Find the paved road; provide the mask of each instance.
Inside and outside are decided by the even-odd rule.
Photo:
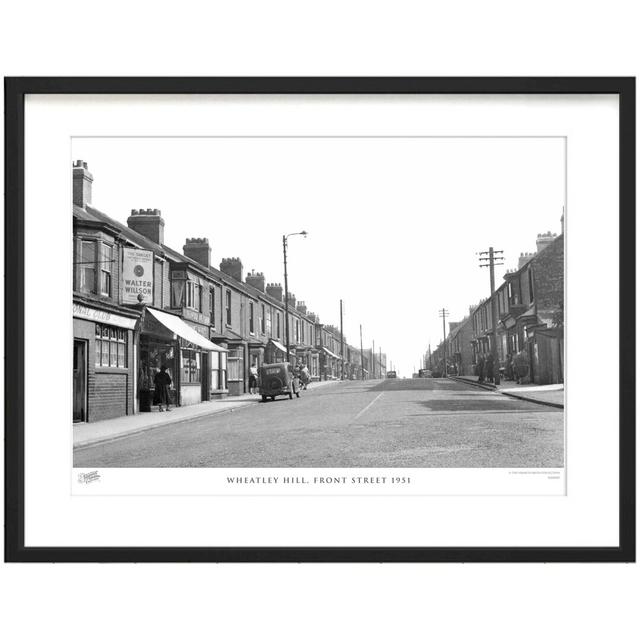
[[[345,382],[301,393],[300,399],[259,402],[234,411],[161,427],[114,441],[75,450],[74,465],[80,467],[557,467],[563,466],[563,411],[507,397],[447,379],[396,379],[383,381]]]

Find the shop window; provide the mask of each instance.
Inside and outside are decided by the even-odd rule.
[[[191,349],[181,349],[181,383],[199,383],[201,380],[201,352]]]
[[[227,359],[227,354],[223,352],[211,352],[210,356],[211,368],[211,391],[222,390],[227,389],[226,379]]]
[[[126,330],[122,328],[112,327],[107,325],[95,324],[95,367],[127,368],[126,347]]]

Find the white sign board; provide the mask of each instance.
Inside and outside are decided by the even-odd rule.
[[[153,304],[153,252],[146,250],[127,248],[123,248],[123,261],[121,283],[121,302],[124,304]]]

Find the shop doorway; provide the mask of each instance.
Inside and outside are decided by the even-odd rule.
[[[74,340],[73,355],[73,422],[86,422],[87,415],[87,342],[83,340]]]

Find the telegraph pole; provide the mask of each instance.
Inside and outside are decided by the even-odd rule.
[[[445,320],[448,315],[449,317],[449,312],[443,307],[439,312],[440,317],[442,318],[443,328],[443,344],[444,364],[443,377],[447,378],[447,356],[446,329]]]
[[[364,382],[365,377],[364,368],[363,348],[362,335],[362,325],[360,325],[360,344],[361,366],[361,377]]]
[[[495,385],[500,385],[500,370],[497,345],[498,341],[497,327],[498,321],[498,311],[497,298],[495,295],[495,276],[494,269],[495,265],[504,265],[503,250],[495,250],[491,246],[488,251],[480,252],[480,267],[489,267],[490,271],[491,307],[492,319],[492,341],[491,348],[494,364],[494,381]]]
[[[375,379],[376,377],[375,355],[375,342],[373,339],[372,344],[372,348],[371,352],[372,356],[372,376],[371,374],[372,379]]]
[[[343,302],[340,298],[340,327],[341,349],[340,353],[341,359],[341,380],[344,380],[344,347],[343,324]]]

